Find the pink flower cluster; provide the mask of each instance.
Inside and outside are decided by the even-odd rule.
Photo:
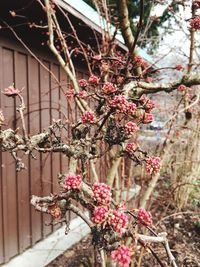
[[[183,92],[188,88],[184,85],[182,84],[178,86],[177,91],[182,92]]]
[[[99,78],[97,76],[93,75],[91,75],[88,80],[89,83],[93,85],[98,85],[99,83]]]
[[[108,207],[100,206],[99,207],[95,207],[94,212],[93,210],[93,214],[92,221],[97,224],[101,224],[105,221],[108,216]]]
[[[133,115],[135,113],[136,109],[137,108],[135,104],[127,101],[125,96],[123,95],[116,95],[112,101],[110,101],[110,106],[117,109],[122,112],[125,113],[127,113]]]
[[[65,178],[64,184],[64,188],[70,190],[75,189],[79,189],[81,185],[82,179],[80,175],[67,175]]]
[[[176,70],[180,71],[184,69],[184,68],[181,64],[177,64],[175,67]]]
[[[117,89],[114,85],[113,83],[109,82],[105,82],[103,86],[102,90],[104,94],[109,94],[113,93],[117,91]]]
[[[111,191],[111,190],[110,186],[109,186],[104,183],[94,183],[93,187],[92,188],[94,195],[94,199],[99,203],[97,204],[104,205],[108,205],[110,203],[112,194]]]
[[[149,99],[146,95],[142,95],[142,98],[141,96],[140,100],[144,106],[144,107],[146,111],[151,111],[154,107],[155,109],[155,102]]]
[[[94,123],[95,121],[95,116],[94,112],[87,111],[81,116],[81,120],[83,124],[90,123]]]
[[[128,134],[133,134],[139,130],[139,128],[136,123],[129,121],[131,122],[127,122],[125,126],[125,132]]]
[[[78,82],[80,87],[86,87],[88,84],[87,80],[83,79],[80,79]]]
[[[65,93],[66,98],[70,99],[74,97],[74,89],[68,89]]]
[[[9,87],[4,89],[3,94],[9,97],[18,95],[20,92],[18,89],[14,88],[14,86],[13,85],[9,86]]]
[[[83,90],[79,92],[78,95],[80,98],[87,98],[88,97],[88,93],[84,90]]]
[[[200,0],[194,0],[192,4],[195,9],[196,9],[200,8]]]
[[[131,154],[132,153],[136,150],[137,146],[135,143],[128,143],[126,146],[125,150],[129,153]]]
[[[148,213],[144,208],[140,208],[138,212],[138,213],[137,217],[139,222],[146,225],[151,225],[152,223],[152,217],[149,211]]]
[[[108,224],[112,226],[114,230],[115,231],[119,233],[121,235],[123,230],[127,227],[128,222],[128,218],[126,214],[118,210],[114,210],[109,213],[108,222]]]
[[[146,124],[151,123],[153,120],[153,115],[151,113],[145,112],[143,116],[143,123]]]
[[[200,16],[198,16],[194,17],[194,18],[190,20],[190,27],[195,30],[199,30],[200,28]]]
[[[147,61],[142,58],[141,56],[137,55],[134,57],[134,62],[138,65],[144,68],[144,69],[148,67],[148,65],[149,65]]]
[[[117,262],[120,266],[124,267],[128,267],[131,261],[131,254],[130,249],[126,246],[122,245],[124,246],[120,246],[118,249],[111,252],[111,257],[113,261]]]
[[[160,170],[160,157],[148,157],[150,158],[146,159],[146,163],[145,167],[147,172],[151,174],[153,173],[151,172],[159,172]]]

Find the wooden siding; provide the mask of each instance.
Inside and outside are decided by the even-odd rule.
[[[0,153],[0,162],[1,166],[0,173],[0,264],[7,262],[13,257],[21,253],[49,234],[58,227],[46,226],[50,221],[50,216],[36,212],[30,205],[30,197],[32,194],[41,195],[45,195],[56,192],[58,188],[56,176],[62,169],[66,169],[68,163],[66,157],[60,154],[45,154],[41,155],[34,152],[37,161],[28,156],[23,156],[23,161],[26,165],[27,169],[17,173],[15,169],[15,162],[9,153]],[[78,115],[78,111],[74,109],[73,102],[69,105],[66,100],[62,95],[57,84],[48,71],[41,66],[36,59],[24,51],[24,49],[7,40],[0,39],[0,90],[14,83],[16,87],[20,89],[24,87],[23,94],[27,107],[25,118],[28,128],[28,133],[35,134],[41,131],[51,123],[53,119],[64,118],[68,117],[72,120],[76,119]],[[0,101],[6,120],[7,126],[14,129],[20,126],[19,114],[16,113],[16,107],[19,103],[13,97],[9,98],[1,94]],[[38,54],[43,64],[54,73],[61,84],[66,84],[62,88],[66,88],[68,81],[65,75],[57,63],[45,56]],[[86,75],[79,71],[77,74],[81,76]]]

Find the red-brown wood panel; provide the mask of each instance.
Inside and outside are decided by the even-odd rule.
[[[27,169],[21,171],[17,173],[17,181],[18,203],[18,220],[19,242],[19,249],[20,253],[24,250],[31,245],[31,241],[30,234],[31,236],[30,221],[30,191],[29,168],[29,163],[28,156],[23,153],[19,153]],[[23,88],[22,94],[26,106],[25,121],[26,128],[28,131],[28,112],[29,106],[28,95],[29,97],[28,90],[28,62],[27,55],[15,52],[15,86],[20,89]],[[22,132],[22,124],[18,113],[17,116],[17,125]],[[17,101],[17,105],[19,105],[19,101]]]
[[[30,120],[29,127],[29,134],[33,135],[40,132],[40,76],[40,72],[39,63],[33,58],[30,55],[28,58],[28,66],[29,100],[29,122]],[[40,154],[34,151],[34,155],[37,159],[30,158],[30,173],[29,171],[30,179],[30,195],[35,195],[42,196],[42,186],[40,172]],[[42,216],[40,212],[35,211],[35,210],[31,205],[31,226],[32,244],[34,244],[42,238]]]
[[[70,129],[71,129],[69,121],[69,114],[71,114],[70,109],[70,105],[65,96],[64,93],[65,92],[69,89],[69,80],[67,77],[67,76],[61,68],[60,70],[60,83],[62,87],[62,91],[60,87],[60,117],[63,122],[67,122],[66,127],[66,128],[68,131],[68,132],[64,129],[62,130],[61,135],[63,139],[66,143],[68,143],[70,135]],[[63,154],[61,154],[61,173],[63,173],[63,174],[68,172],[68,167],[69,161],[67,157]],[[68,219],[70,219],[70,211],[68,214]]]
[[[60,107],[59,90],[59,86],[58,84],[52,76],[51,77],[51,121],[56,120],[58,120],[60,117],[59,109]],[[59,188],[59,186],[57,176],[60,171],[60,157],[59,153],[52,153],[52,163],[53,161],[52,168],[52,192],[54,193],[58,192]],[[59,66],[54,64],[52,64],[52,71],[59,81]],[[59,136],[60,132],[58,130],[55,134]]]
[[[18,248],[17,213],[17,190],[15,166],[15,162],[9,153],[2,153],[2,179],[3,201],[3,217],[4,239],[5,261],[14,256],[18,253]],[[14,82],[14,55],[13,51],[5,48],[4,47],[2,55],[3,66],[2,70],[3,82],[2,87],[4,88],[10,85]],[[14,128],[15,126],[15,102],[13,98],[9,98],[3,95],[2,95],[1,99],[1,103],[8,126]]]
[[[3,192],[2,171],[2,167],[0,170],[0,263],[1,265],[4,261],[4,246],[3,227]],[[2,88],[2,81],[3,77],[2,72],[3,65],[2,58],[2,47],[0,47],[0,88]],[[0,151],[0,166],[2,166],[2,154]],[[0,95],[0,101],[1,99],[1,93]]]
[[[60,73],[59,66],[54,64],[51,64],[51,69],[58,81],[55,81],[54,77],[51,76],[51,122],[53,122],[53,120],[57,120],[60,118],[59,107],[60,109],[60,105],[59,83],[58,85],[59,79]],[[53,164],[52,165],[52,190],[50,190],[54,193],[58,193],[59,191],[58,177],[58,173],[60,173],[60,153],[52,153],[51,158]],[[53,227],[54,230],[59,228],[60,226],[61,225],[57,225]],[[58,137],[60,134],[60,132],[58,131],[55,133]]]
[[[69,141],[70,131],[70,123],[69,117],[71,113],[69,103],[66,98],[64,94],[68,89],[69,87],[69,81],[67,78],[67,76],[61,68],[60,70],[60,83],[62,87],[62,91],[60,87],[60,117],[62,121],[67,123],[66,125],[66,129],[68,129],[68,131],[67,133],[65,129],[62,130],[62,136],[63,140],[67,143]],[[63,154],[61,154],[61,170],[65,173],[67,173],[68,169],[68,158]]]
[[[49,71],[48,71],[42,67],[40,69],[40,83],[41,87],[40,91],[41,111],[41,125],[42,129],[47,129],[50,124],[50,105],[51,107],[50,98],[50,86],[51,80]],[[43,196],[47,195],[52,192],[51,191],[52,186],[51,167],[51,155],[48,153],[42,155],[41,169],[42,185],[42,194]],[[51,223],[51,219],[50,215],[43,214],[43,235],[45,236],[52,232],[52,228],[51,226],[47,226],[47,224]],[[46,61],[43,61],[44,65],[49,69],[50,69],[50,63]]]

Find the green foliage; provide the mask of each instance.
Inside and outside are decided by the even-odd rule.
[[[149,52],[152,52],[159,44],[159,28],[163,28],[166,32],[170,33],[170,30],[173,28],[172,23],[174,16],[179,9],[179,4],[175,1],[171,1],[169,6],[167,6],[162,15],[163,16],[158,17],[150,18],[150,16],[154,1],[144,1],[144,14],[143,21],[144,19],[143,27],[141,30],[141,35],[142,37],[145,30],[145,38],[140,39],[138,43],[139,47],[145,47],[148,45]],[[137,30],[137,24],[139,19],[140,9],[140,0],[128,0],[127,2],[128,6],[130,23],[131,23],[131,28],[132,30],[134,36]],[[112,15],[118,16],[117,13],[117,1],[115,0],[108,0],[107,3],[108,3],[108,7],[111,12]],[[95,8],[95,4],[94,6],[93,0],[84,0],[85,2],[94,8]],[[147,25],[149,25],[148,29],[146,32],[145,27]],[[165,23],[167,22],[169,23],[166,27]]]

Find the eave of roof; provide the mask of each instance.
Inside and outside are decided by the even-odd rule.
[[[58,4],[74,16],[80,19],[87,25],[95,30],[100,33],[102,33],[102,30],[105,30],[106,24],[105,19],[99,16],[98,12],[97,12],[90,6],[82,0],[56,0]],[[123,38],[121,34],[117,32],[116,39],[120,47],[126,51],[127,51],[127,47],[125,46]],[[140,56],[147,60],[147,61],[152,62],[152,58],[143,50],[139,48],[139,52]],[[115,29],[114,25],[110,25],[111,34],[112,33],[114,33]]]

